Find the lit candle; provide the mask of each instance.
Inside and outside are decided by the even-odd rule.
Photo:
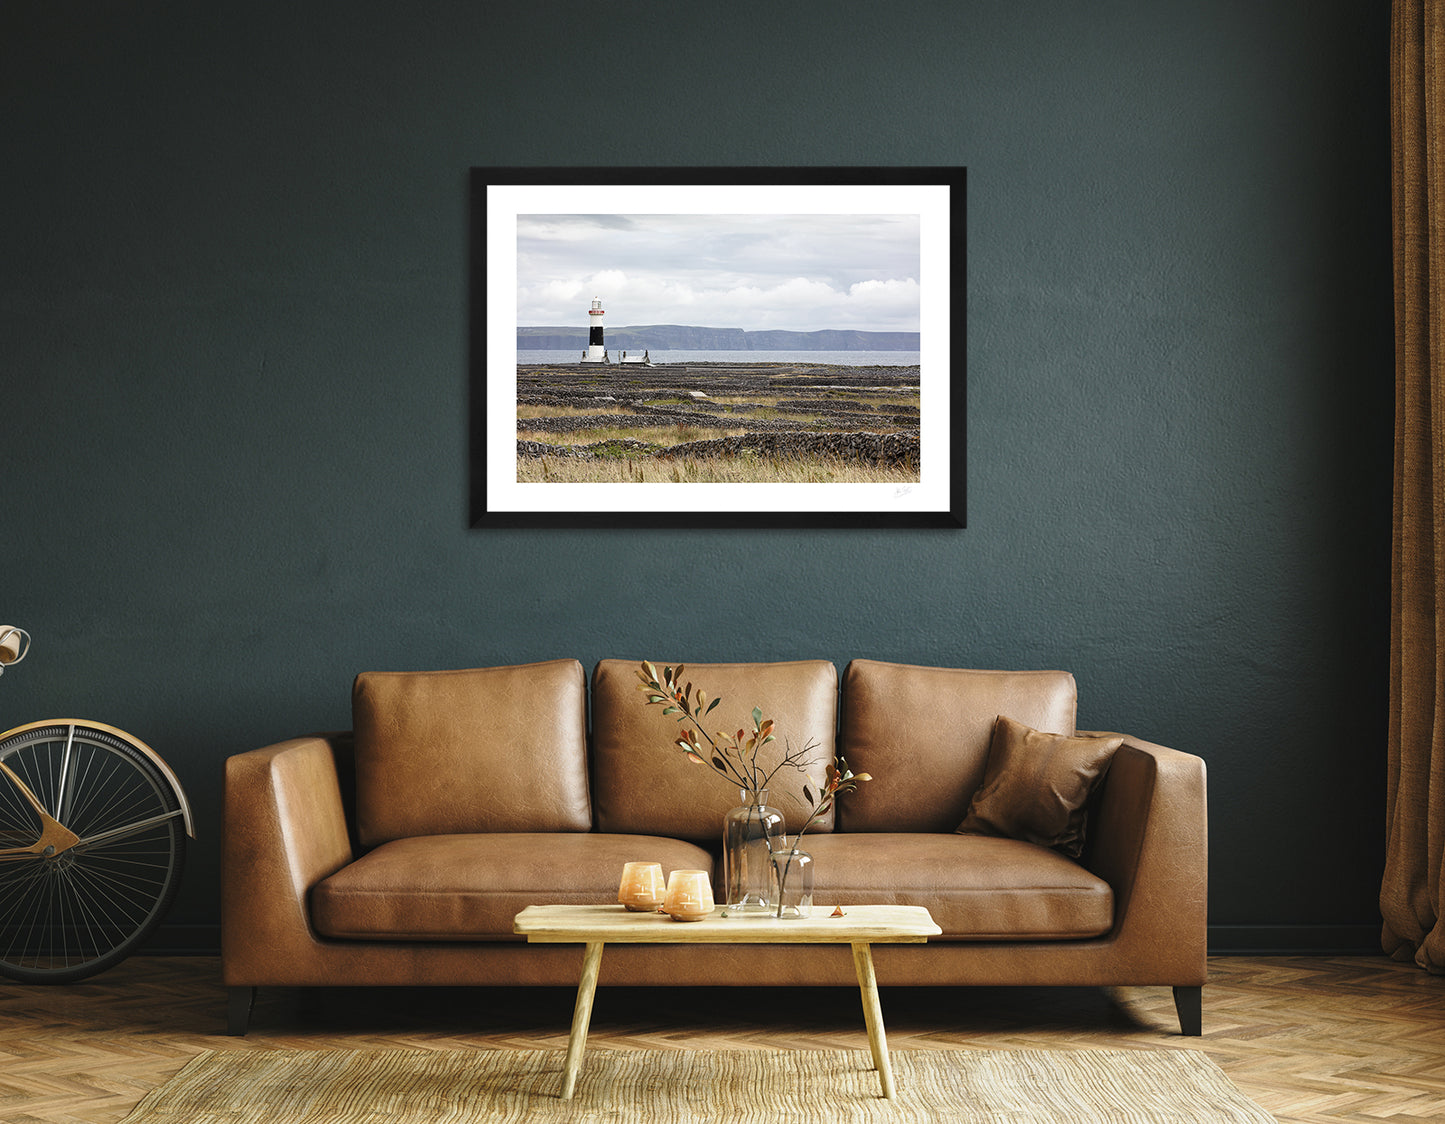
[[[618,900],[629,912],[655,912],[664,900],[664,882],[661,864],[654,862],[627,862],[624,866],[619,891]]]
[[[708,873],[704,870],[674,870],[668,878],[664,910],[674,921],[699,921],[711,913],[715,906]]]

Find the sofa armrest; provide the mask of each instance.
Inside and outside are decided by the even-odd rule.
[[[1207,935],[1207,807],[1205,762],[1201,758],[1124,735],[1126,741],[1115,755],[1089,826],[1090,842],[1083,861],[1091,870],[1109,883],[1115,893],[1115,924],[1109,938],[1122,954],[1157,966],[1161,982],[1204,984],[1206,975]]]
[[[222,957],[224,981],[230,986],[263,984],[314,957],[318,941],[310,924],[307,896],[313,886],[353,860],[337,759],[350,751],[349,733],[306,736],[230,757],[226,762],[222,870]]]

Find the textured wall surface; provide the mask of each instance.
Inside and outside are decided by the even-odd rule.
[[[719,660],[868,657],[949,666],[1070,669],[1079,678],[1081,726],[1124,730],[1205,756],[1211,780],[1212,916],[1224,944],[1368,945],[1377,919],[1384,767],[1392,358],[1389,243],[1387,9],[1366,0],[1002,2],[533,5],[256,2],[93,4],[11,0],[0,14],[0,616],[35,633],[33,656],[0,683],[0,727],[53,715],[97,717],[136,732],[170,758],[190,790],[202,830],[173,922],[199,946],[214,938],[221,765],[226,755],[300,732],[349,725],[349,683],[358,670],[463,667],[560,657]],[[467,168],[487,164],[795,164],[965,164],[969,170],[969,528],[957,531],[470,531],[466,525]]]

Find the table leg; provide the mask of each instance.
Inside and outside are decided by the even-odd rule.
[[[875,972],[869,942],[852,943],[853,956],[861,995],[870,1048],[875,1066],[878,1072],[883,1096],[887,1099],[894,1099],[895,1094],[893,1078],[882,1017]]]
[[[561,1098],[566,1101],[573,1097],[577,1079],[580,1072],[603,950],[605,942],[597,941],[587,943],[574,1009],[574,1013],[565,1062]]]

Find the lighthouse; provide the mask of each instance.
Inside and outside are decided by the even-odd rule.
[[[589,309],[589,343],[587,351],[582,360],[584,362],[594,362],[607,363],[608,359],[604,343],[603,317],[605,315],[600,298],[594,298]]]

